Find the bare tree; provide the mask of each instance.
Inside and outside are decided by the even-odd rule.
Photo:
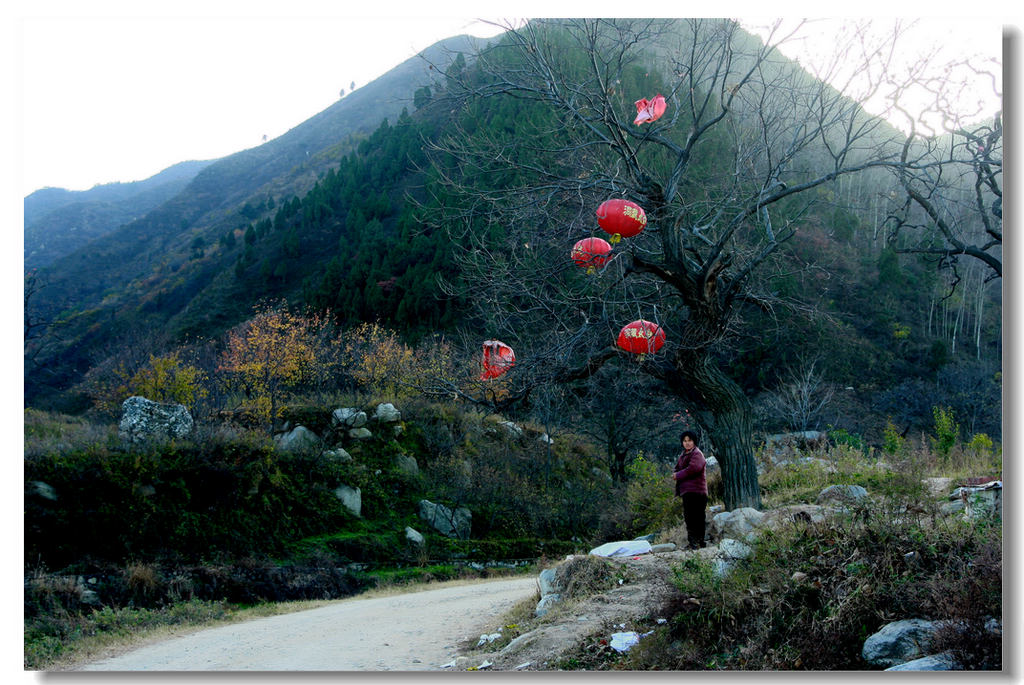
[[[891,167],[900,188],[891,196],[892,206],[888,219],[889,241],[898,251],[932,255],[941,267],[951,269],[954,289],[961,279],[957,267],[959,256],[968,256],[987,266],[989,281],[1002,276],[1002,179],[1003,135],[1002,112],[986,111],[986,102],[1002,101],[1001,66],[991,58],[969,55],[945,64],[942,72],[930,68],[924,59],[900,77],[894,75],[887,83],[892,112],[900,114],[909,130],[899,165]],[[912,89],[924,96],[916,112],[897,102],[902,93]]]
[[[821,417],[834,395],[835,387],[826,381],[816,368],[818,360],[807,361],[805,360],[784,378],[777,391],[769,400],[768,407],[778,417],[787,423],[790,428],[796,430],[817,430]]]
[[[825,83],[807,74],[775,50],[784,37],[772,33],[763,44],[728,20],[574,20],[532,22],[510,31],[462,72],[461,129],[433,148],[434,172],[446,187],[444,225],[460,247],[464,281],[454,285],[488,315],[488,335],[504,334],[544,369],[550,382],[586,377],[608,362],[632,366],[658,379],[709,434],[722,468],[726,507],[760,506],[750,401],[722,364],[729,340],[743,325],[743,311],[752,305],[772,312],[779,304],[762,276],[773,269],[779,248],[793,236],[832,183],[845,176],[898,163],[903,136]],[[567,259],[573,240],[596,232],[594,209],[611,196],[636,201],[646,211],[647,230],[617,246],[614,259],[597,274],[587,276]],[[641,317],[661,324],[670,342],[659,353],[638,358],[613,347],[620,326]],[[667,98],[668,111],[656,122],[635,126],[633,101],[659,92]]]
[[[910,134],[904,146],[902,164],[894,169],[904,196],[901,200],[895,192],[892,199],[899,201],[889,215],[889,240],[898,252],[934,255],[940,265],[952,271],[954,289],[962,277],[957,268],[958,258],[962,255],[978,260],[989,269],[986,281],[1002,277],[1002,113],[995,115],[991,124],[979,124],[969,128],[959,128],[944,136],[935,138]],[[900,240],[901,236],[908,236],[911,240]]]

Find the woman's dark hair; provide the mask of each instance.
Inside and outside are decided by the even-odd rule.
[[[692,431],[687,430],[683,432],[680,436],[680,444],[685,438],[689,437],[693,441],[695,448],[697,445],[697,435]]]

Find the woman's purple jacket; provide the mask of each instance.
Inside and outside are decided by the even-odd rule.
[[[683,451],[680,455],[675,466],[674,478],[676,479],[676,495],[691,493],[708,494],[705,473],[706,460],[699,448],[695,447],[688,452]]]

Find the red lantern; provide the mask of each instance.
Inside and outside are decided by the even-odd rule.
[[[482,343],[483,354],[481,380],[496,378],[510,369],[515,364],[515,355],[511,347],[497,340],[487,340]]]
[[[639,125],[648,122],[652,123],[662,116],[666,110],[667,104],[665,99],[659,92],[651,101],[644,98],[635,102],[637,114],[634,124]]]
[[[603,230],[612,235],[611,243],[617,243],[623,237],[628,238],[639,234],[646,226],[647,220],[644,210],[638,205],[630,201],[622,199],[614,199],[603,202],[596,211],[599,225]]]
[[[624,326],[618,335],[617,344],[621,349],[634,354],[644,354],[656,352],[665,344],[666,335],[659,325],[640,319]]]
[[[577,265],[587,268],[588,272],[593,272],[595,268],[603,267],[609,260],[608,256],[612,249],[608,242],[600,238],[590,237],[576,242],[571,252],[571,258]]]

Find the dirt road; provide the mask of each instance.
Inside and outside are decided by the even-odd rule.
[[[458,644],[492,630],[497,618],[517,603],[537,593],[537,578],[533,577],[495,580],[379,598],[345,600],[320,608],[208,629],[138,648],[124,654],[85,665],[79,670],[98,671],[417,671],[439,670],[455,658]]]

